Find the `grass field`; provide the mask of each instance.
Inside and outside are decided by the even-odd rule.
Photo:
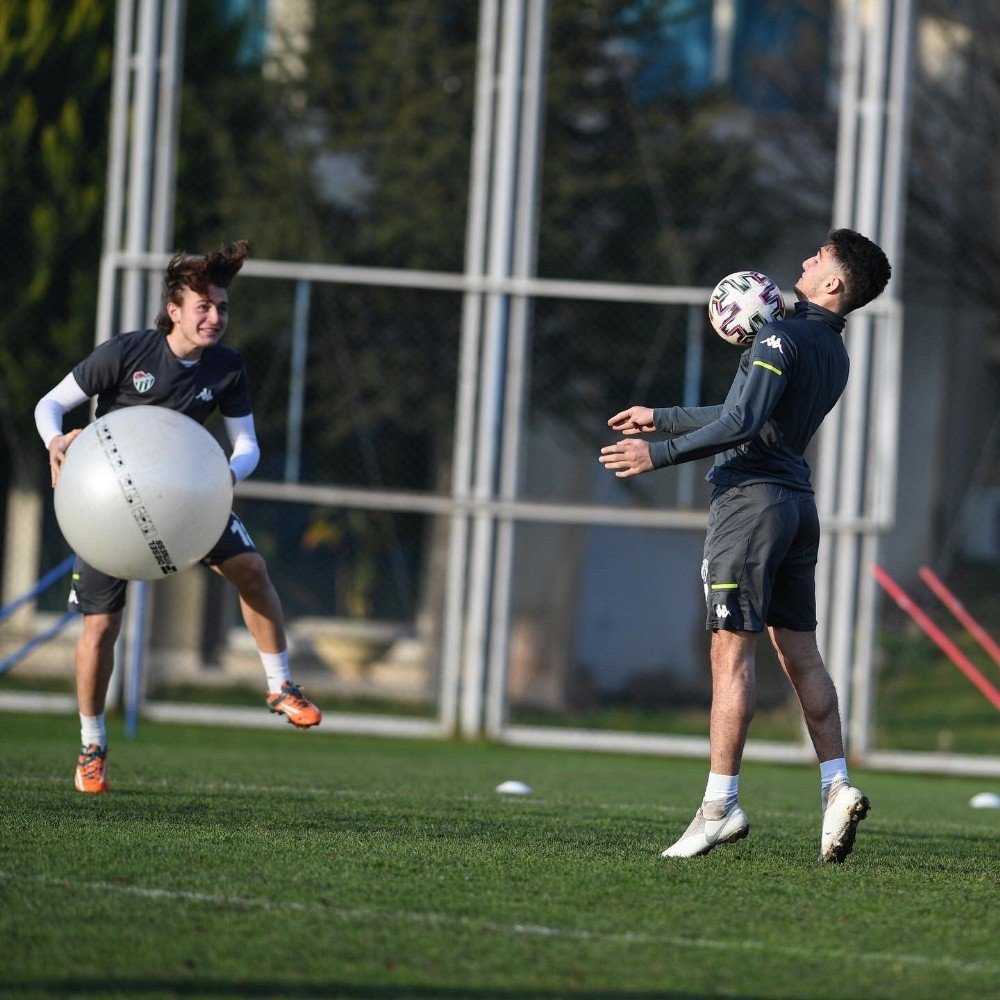
[[[874,800],[854,854],[843,867],[818,866],[818,779],[813,769],[748,764],[741,797],[753,827],[750,839],[691,862],[663,862],[657,853],[685,827],[704,785],[704,763],[471,745],[143,724],[134,743],[112,728],[111,796],[81,797],[70,784],[77,722],[69,717],[0,715],[7,761],[0,783],[0,995],[34,997],[580,998],[731,997],[980,997],[998,994],[998,811],[970,809],[969,797],[995,782],[855,772],[854,779]],[[510,777],[528,782],[535,794],[521,799],[497,796],[494,786]]]

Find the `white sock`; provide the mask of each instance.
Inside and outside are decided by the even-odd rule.
[[[278,653],[267,653],[258,651],[267,677],[268,691],[271,694],[279,693],[283,683],[291,681],[288,651],[284,650]]]
[[[702,803],[723,802],[727,810],[736,803],[738,795],[739,775],[727,775],[710,772],[708,778],[705,794]]]
[[[832,785],[839,780],[850,782],[846,759],[842,757],[820,762],[821,782],[821,805],[824,812],[826,808],[829,791]]]
[[[88,716],[80,713],[81,729],[81,743],[84,747],[97,743],[102,749],[107,747],[107,734],[104,713],[94,716]]]

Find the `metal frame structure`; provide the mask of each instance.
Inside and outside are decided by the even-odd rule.
[[[237,492],[250,498],[446,516],[450,525],[438,714],[435,720],[344,714],[327,717],[332,729],[395,735],[487,737],[523,745],[704,756],[708,740],[510,725],[505,718],[515,525],[528,522],[703,529],[707,515],[683,510],[642,510],[591,504],[545,503],[519,499],[518,486],[532,307],[536,297],[679,305],[701,312],[708,289],[550,280],[534,278],[544,103],[547,6],[545,0],[481,0],[465,264],[463,274],[256,260],[247,263],[245,275],[296,282],[289,440],[284,482],[248,481]],[[824,536],[819,587],[821,645],[841,696],[847,733],[854,756],[887,766],[1000,773],[1000,765],[928,760],[936,755],[881,756],[869,752],[876,594],[864,566],[875,560],[879,534],[892,524],[902,321],[900,277],[906,102],[913,0],[838,0],[840,126],[833,223],[867,231],[885,247],[896,267],[888,294],[852,319],[848,334],[853,370],[848,393],[822,428],[817,486]],[[302,388],[294,357],[304,358],[311,286],[317,282],[450,291],[463,295],[451,494],[446,496],[396,491],[299,484],[294,427],[301,422]],[[183,0],[118,0],[107,211],[96,340],[113,336],[114,325],[141,325],[151,286],[166,263],[171,236]],[[804,760],[813,758],[804,739],[799,744],[748,744],[749,760]],[[129,675],[135,678],[143,652],[144,620],[139,599],[128,631]],[[143,711],[153,718],[196,718],[191,706],[145,705]],[[689,351],[687,385],[696,383],[701,352]],[[693,321],[688,344],[697,344],[699,326]],[[234,708],[234,724],[253,724]]]

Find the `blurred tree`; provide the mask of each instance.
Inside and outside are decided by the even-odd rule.
[[[0,4],[0,292],[5,307],[0,314],[0,426],[4,435],[0,458],[6,484],[5,577],[7,590],[35,580],[42,491],[48,485],[48,467],[34,426],[33,409],[38,398],[64,376],[92,344],[103,221],[102,214],[106,168],[106,138],[112,61],[113,7],[111,0],[27,0]]]
[[[0,291],[5,305],[0,317],[0,370],[4,374],[0,410],[8,461],[16,482],[36,485],[48,476],[31,415],[38,397],[66,374],[92,343],[101,243],[114,8],[110,0],[29,0],[0,6],[0,250]]]

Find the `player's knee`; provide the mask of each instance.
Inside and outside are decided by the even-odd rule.
[[[249,552],[234,557],[222,564],[221,569],[226,578],[235,585],[241,593],[252,592],[257,592],[270,587],[270,581],[265,560],[258,552]]]
[[[808,668],[817,665],[822,666],[822,660],[816,640],[815,632],[806,632],[774,627],[769,630],[773,646],[781,658],[786,661],[793,661],[804,668]]]
[[[97,650],[112,648],[117,640],[121,625],[121,615],[85,615],[84,620],[84,625],[79,641],[82,646]]]

